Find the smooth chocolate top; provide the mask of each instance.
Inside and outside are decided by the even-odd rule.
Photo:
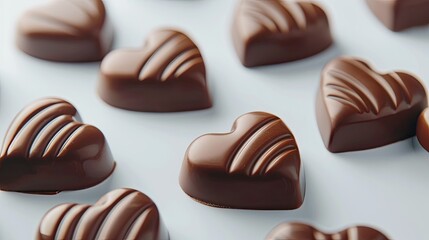
[[[107,18],[105,7],[102,0],[52,0],[44,4],[32,8],[25,12],[19,20],[17,27],[17,43],[20,49],[32,56],[48,60],[70,62],[93,61],[101,60],[111,47],[113,39],[113,29]]]
[[[60,205],[53,208],[47,212],[41,221],[39,227],[36,237],[37,240],[52,240],[56,239],[67,240],[77,239],[108,240],[122,239],[137,240],[168,240],[169,238],[167,230],[162,221],[158,210],[154,202],[144,194],[136,190],[130,189],[118,189],[108,193],[101,198],[94,205],[78,204],[69,203]]]
[[[252,112],[239,117],[234,123],[230,133],[220,134],[208,134],[200,137],[193,142],[187,150],[182,168],[180,179],[181,186],[186,193],[197,200],[212,206],[251,209],[291,209],[298,208],[303,202],[304,186],[301,162],[297,145],[294,136],[281,119],[268,113],[260,112]]]
[[[93,126],[82,123],[75,107],[62,99],[54,98],[45,98],[34,102],[22,110],[16,117],[10,126],[6,134],[0,156],[0,190],[41,193],[54,193],[65,190],[73,190],[91,187],[106,179],[113,171],[115,164],[112,158],[109,148],[102,132]]]
[[[369,227],[361,226],[357,226],[351,227],[336,233],[328,233],[322,232],[312,226],[306,224],[300,223],[282,223],[276,227],[270,232],[266,238],[266,240],[389,240],[386,236],[377,230]]]
[[[417,78],[409,74],[402,72],[379,73],[374,70],[364,61],[348,57],[340,57],[327,64],[322,73],[321,85],[317,102],[317,112],[319,128],[326,146],[331,151],[336,152],[366,149],[386,145],[415,135],[415,127],[418,115],[427,105],[427,98],[425,88]]]
[[[199,49],[189,37],[181,32],[170,29],[161,29],[150,33],[143,47],[136,49],[121,49],[108,54],[101,64],[101,77],[99,87],[99,93],[103,100],[114,106],[131,110],[160,112],[194,110],[211,107],[211,101],[207,88],[205,64]]]
[[[303,1],[294,1],[272,0],[265,1],[257,0],[241,0],[238,5],[233,24],[232,34],[235,46],[240,59],[245,66],[250,67],[287,62],[304,58],[320,52],[330,46],[332,42],[328,18],[324,10],[317,4],[313,2]]]
[[[429,24],[429,0],[366,0],[369,7],[376,16],[385,26],[393,31],[401,31],[410,28]]]
[[[418,140],[423,147],[429,152],[429,108],[426,108],[421,114],[418,120],[417,129],[417,136]]]

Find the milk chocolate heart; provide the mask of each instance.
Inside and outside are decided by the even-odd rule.
[[[113,106],[130,110],[154,112],[169,112],[195,110],[212,107],[207,87],[205,66],[203,59],[196,45],[184,34],[175,30],[163,29],[151,33],[143,47],[139,49],[123,49],[112,52],[103,60],[101,67],[101,77],[98,90],[100,96],[104,101]]]
[[[302,205],[304,197],[304,175],[297,144],[291,132],[283,122],[277,117],[268,113],[254,112],[243,115],[236,120],[230,133],[222,134],[209,134],[202,136],[194,141],[187,150],[180,174],[180,184],[185,193],[198,201],[211,206],[228,208],[251,209],[296,209]]]
[[[156,205],[151,199],[144,194],[136,190],[130,189],[118,189],[108,193],[101,198],[94,205],[78,204],[63,204],[53,208],[45,215],[41,221],[37,234],[36,239],[41,240],[52,240],[56,239],[67,240],[77,239],[106,240],[117,240],[121,239],[138,240],[169,240],[168,232],[163,223]]]
[[[281,63],[292,61],[308,57],[316,54],[328,48],[332,43],[332,37],[330,31],[328,18],[324,10],[320,6],[315,3],[306,1],[301,1],[271,0],[267,1],[255,0],[241,0],[238,6],[233,24],[232,33],[235,47],[242,64],[247,67]]]
[[[429,0],[366,0],[369,7],[375,15],[385,26],[393,31],[401,31],[410,28],[423,25],[429,25]]]
[[[419,80],[411,75],[403,72],[393,72],[385,74],[376,73],[366,62],[352,58],[342,57],[332,61],[324,68],[316,104],[317,120],[322,138],[329,151],[334,152],[342,152],[368,149],[378,147],[399,141],[415,135],[418,116],[427,105],[427,98],[425,88]]]
[[[46,60],[66,62],[76,62],[99,61],[109,52],[113,41],[113,28],[107,18],[105,8],[102,0],[53,0],[43,5],[37,6],[25,12],[18,22],[17,31],[17,44],[20,49],[29,55]]]
[[[384,234],[373,228],[364,226],[356,226],[350,227],[342,231],[333,234],[329,233],[325,233],[309,225],[301,223],[282,223],[273,229],[266,238],[266,240],[326,240],[330,239],[335,240],[389,240]]]
[[[95,127],[81,123],[76,109],[69,103],[63,100],[55,98],[46,98],[34,102],[22,110],[16,117],[7,131],[0,157],[0,190],[39,193],[56,193],[61,191],[82,189],[94,186],[110,176],[115,166],[109,147],[102,132]]]
[[[417,129],[416,135],[417,135],[418,140],[423,147],[424,148],[429,152],[429,108],[422,112],[418,120]]]

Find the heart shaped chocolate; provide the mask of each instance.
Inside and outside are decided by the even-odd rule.
[[[429,24],[429,0],[367,0],[366,1],[368,5],[371,10],[375,15],[385,26],[393,31],[401,31],[410,28]]]
[[[22,110],[13,121],[6,134],[0,157],[0,190],[36,193],[56,193],[61,191],[82,189],[94,186],[110,176],[115,166],[109,147],[102,132],[95,127],[81,123],[76,109],[69,103],[63,100],[55,98],[46,98],[34,102]]]
[[[233,24],[232,34],[236,50],[241,61],[244,66],[249,67],[281,63],[292,61],[308,57],[316,54],[328,48],[332,43],[332,37],[330,31],[328,18],[324,10],[320,6],[312,2],[302,1],[268,0],[270,1],[252,0],[241,0],[238,6]]]
[[[113,28],[107,18],[105,7],[102,0],[53,0],[43,5],[37,6],[29,10],[19,19],[17,29],[17,44],[20,49],[29,55],[46,60],[66,62],[75,62],[98,61],[102,59],[110,50],[113,42]]]
[[[187,150],[180,174],[180,184],[184,192],[196,200],[211,206],[230,208],[249,209],[296,209],[302,205],[304,197],[304,178],[298,147],[291,132],[283,122],[277,117],[268,113],[254,112],[243,115],[236,120],[230,133],[222,134],[207,134],[195,140]]]
[[[427,109],[425,109],[421,114],[418,120],[417,129],[416,135],[417,135],[418,140],[423,147],[424,148],[429,152],[429,108]]]
[[[333,234],[329,233],[325,233],[309,225],[301,223],[282,223],[273,229],[266,238],[266,240],[326,240],[330,239],[337,240],[389,240],[384,234],[373,228],[364,226],[356,226],[350,227],[342,231]]]
[[[113,106],[130,110],[153,112],[169,112],[195,110],[211,107],[211,102],[206,83],[206,74],[204,62],[200,52],[195,44],[184,34],[175,30],[163,29],[151,33],[143,47],[139,49],[123,49],[112,52],[104,59],[101,65],[101,77],[98,90],[100,96],[104,101]]]
[[[93,205],[79,204],[63,204],[55,207],[48,211],[41,221],[37,234],[36,239],[41,240],[50,240],[59,239],[63,240],[82,239],[105,240],[111,239],[154,240],[169,240],[168,232],[163,223],[156,205],[148,196],[136,190],[130,189],[118,189],[108,193],[99,199],[99,201]]]
[[[427,98],[425,88],[418,79],[409,74],[402,72],[393,72],[385,74],[376,73],[366,62],[352,58],[342,57],[332,61],[324,68],[316,104],[317,120],[322,138],[329,151],[334,152],[342,152],[368,149],[378,147],[399,141],[415,135],[418,116],[427,105]]]

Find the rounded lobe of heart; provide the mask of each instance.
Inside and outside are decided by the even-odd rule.
[[[282,223],[277,226],[270,232],[266,238],[266,240],[320,240],[324,239],[347,240],[389,240],[385,235],[376,229],[364,226],[356,226],[350,227],[342,231],[335,233],[328,233],[322,232],[312,226],[302,223],[298,223],[293,222],[289,223]]]
[[[41,240],[60,239],[68,240],[75,239],[92,239],[96,240],[113,239],[157,240],[169,240],[168,232],[161,218],[158,210],[154,202],[148,197],[139,191],[132,189],[118,189],[108,193],[99,199],[94,205],[76,204],[63,204],[49,210],[42,219],[40,223],[36,238]]]

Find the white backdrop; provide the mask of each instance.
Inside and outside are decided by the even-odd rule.
[[[382,71],[401,69],[410,71],[421,77],[429,87],[429,26],[400,33],[392,33],[381,25],[369,11],[363,0],[320,0],[329,12],[336,44],[324,53],[308,59],[288,64],[252,69],[243,68],[235,55],[230,35],[231,18],[236,1],[224,0],[106,0],[109,14],[116,28],[115,48],[140,46],[148,32],[158,27],[174,26],[183,29],[197,42],[205,58],[208,71],[208,79],[215,106],[208,110],[192,112],[161,114],[131,112],[110,107],[99,99],[95,92],[99,63],[79,64],[63,64],[44,61],[30,57],[17,50],[14,44],[14,24],[24,9],[43,0],[0,0],[0,136],[3,136],[10,122],[19,110],[34,99],[47,96],[59,96],[72,102],[78,109],[84,121],[100,128],[106,136],[117,163],[117,169],[108,181],[91,189],[63,193],[53,196],[42,196],[0,192],[0,239],[14,240],[33,239],[40,219],[47,210],[60,203],[71,202],[93,203],[103,194],[115,188],[130,187],[143,191],[157,203],[173,240],[262,240],[273,226],[283,221],[303,221],[315,224],[325,230],[336,230],[354,224],[371,224],[399,240],[420,240],[429,239],[428,223],[429,209],[429,155],[412,139],[373,150],[341,154],[331,154],[325,149],[319,134],[315,117],[315,95],[322,66],[337,55],[350,55],[365,58]],[[184,153],[190,142],[203,133],[228,131],[236,117],[247,112],[256,110],[271,112],[282,118],[295,134],[306,170],[307,188],[305,203],[300,209],[293,211],[249,211],[211,208],[194,202],[179,188],[178,177]]]

